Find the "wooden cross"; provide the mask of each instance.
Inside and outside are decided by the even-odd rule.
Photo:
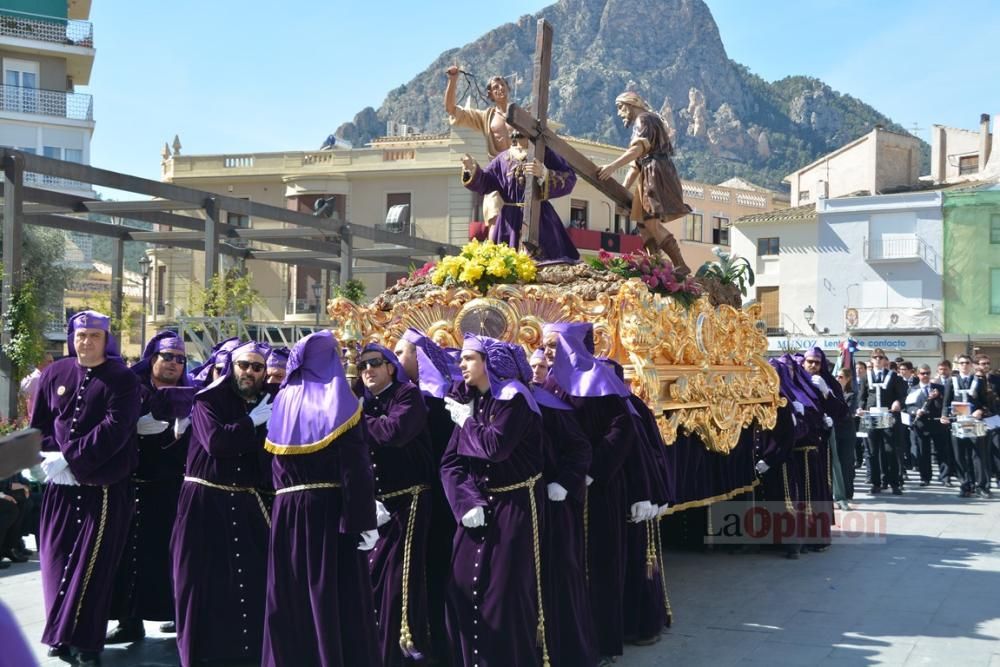
[[[598,166],[585,157],[547,127],[547,111],[551,70],[552,26],[544,19],[540,19],[537,24],[536,49],[534,60],[532,97],[537,117],[533,117],[528,112],[514,104],[509,104],[506,113],[507,123],[524,134],[533,144],[533,157],[544,164],[545,147],[550,148],[567,162],[577,174],[626,210],[631,210],[632,194],[613,178],[602,180],[597,179]],[[539,247],[540,189],[536,179],[531,179],[533,185],[525,190],[524,203],[524,221],[528,226],[525,244],[532,252]]]

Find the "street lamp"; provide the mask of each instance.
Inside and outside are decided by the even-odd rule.
[[[147,298],[147,281],[152,262],[148,256],[143,255],[139,261],[142,283],[142,303],[141,326],[141,332],[140,345],[145,345],[146,339]]]
[[[316,327],[319,328],[320,324],[320,295],[322,288],[322,286],[318,280],[312,283],[312,289],[314,297],[316,303],[315,307],[316,319]]]
[[[815,330],[813,323],[815,315],[815,311],[810,304],[804,309],[803,314],[805,320],[808,325]]]

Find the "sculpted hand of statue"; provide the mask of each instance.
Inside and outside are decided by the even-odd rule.
[[[454,64],[445,69],[446,75],[450,78],[457,78],[460,72],[460,70],[457,64]]]
[[[540,184],[544,183],[547,176],[547,169],[538,159],[534,159],[525,165],[525,173],[536,177]]]
[[[600,180],[607,180],[613,177],[614,173],[617,170],[611,165],[605,165],[607,166],[600,167],[597,172],[597,178]]]
[[[478,168],[478,164],[474,158],[470,154],[465,154],[462,158],[463,169],[468,172],[472,173]]]

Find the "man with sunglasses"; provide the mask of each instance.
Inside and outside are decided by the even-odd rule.
[[[375,602],[379,641],[383,665],[404,665],[408,660],[429,654],[428,620],[425,566],[431,515],[431,484],[437,470],[432,454],[428,424],[428,411],[419,387],[411,383],[395,354],[381,345],[369,344],[363,349],[357,366],[364,386],[364,407],[365,439],[370,450],[377,503],[378,539],[368,558]]]
[[[957,473],[961,483],[960,497],[971,497],[975,495],[981,498],[991,498],[990,486],[989,457],[987,438],[958,438],[951,436]],[[970,404],[970,413],[973,418],[980,419],[987,415],[987,393],[986,380],[976,376],[972,358],[969,354],[961,354],[958,358],[958,375],[952,376],[951,381],[944,384],[944,406],[951,406],[953,402],[964,402]],[[947,418],[942,418],[942,424],[949,424]]]
[[[135,498],[135,509],[124,556],[119,564],[112,606],[112,617],[118,619],[118,626],[108,633],[106,641],[110,644],[133,642],[145,637],[143,619],[162,622],[161,631],[174,632],[174,607],[169,544],[183,478],[190,434],[190,413],[195,391],[187,372],[184,342],[173,331],[158,332],[147,344],[140,361],[130,368],[138,378],[143,417],[137,423],[139,464],[131,477]]]
[[[862,392],[860,414],[866,409],[880,407],[898,415],[901,411],[907,394],[905,381],[894,371],[889,368],[889,360],[881,349],[875,349],[872,353],[873,368],[867,375],[867,382]],[[868,431],[866,456],[871,478],[870,494],[878,494],[886,486],[891,487],[894,495],[902,494],[901,477],[896,451],[896,437],[894,431],[895,427],[887,429],[872,429]]]
[[[141,407],[137,380],[121,360],[107,315],[85,310],[70,318],[67,335],[68,356],[53,363],[42,373],[31,425],[41,431],[44,460],[41,464],[47,483],[42,502],[39,535],[40,567],[46,613],[42,642],[50,646],[49,656],[69,661],[74,652],[77,665],[97,665],[105,643],[115,571],[125,547],[134,506],[128,477],[139,461],[134,434]]]
[[[183,667],[206,661],[259,663],[261,657],[270,517],[258,488],[266,474],[264,444],[271,412],[270,396],[265,390],[265,360],[270,347],[252,341],[233,349],[223,374],[195,395],[191,416],[192,433],[171,544],[178,652]]]
[[[931,451],[939,437],[938,433],[941,429],[940,419],[943,407],[944,386],[931,381],[931,370],[929,365],[923,363],[916,372],[917,384],[911,388],[906,400],[906,408],[911,418],[910,434],[917,450],[917,465],[921,480],[920,486],[929,486],[932,477],[931,460]]]

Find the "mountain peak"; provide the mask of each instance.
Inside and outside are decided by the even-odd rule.
[[[615,116],[614,98],[625,89],[634,90],[663,115],[674,136],[679,171],[684,178],[713,182],[736,176],[779,189],[783,176],[880,124],[901,132],[902,128],[859,100],[836,92],[817,78],[792,75],[770,84],[729,58],[713,16],[703,0],[561,0],[537,13],[500,26],[459,48],[445,51],[419,75],[390,92],[377,110],[368,107],[336,132],[358,146],[384,133],[386,121],[405,123],[424,132],[443,132],[447,126],[443,105],[446,66],[456,62],[475,75],[481,88],[489,77],[501,73],[511,80],[513,102],[528,104],[532,82],[536,19],[545,18],[554,28],[549,117],[562,123],[566,134],[621,145],[628,143],[628,133]],[[460,81],[460,104],[470,94]]]

